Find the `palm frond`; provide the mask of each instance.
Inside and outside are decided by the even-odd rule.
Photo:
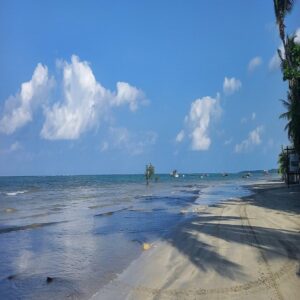
[[[289,113],[287,112],[283,113],[278,117],[281,119],[289,119]]]

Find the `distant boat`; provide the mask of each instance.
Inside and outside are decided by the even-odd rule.
[[[253,175],[249,172],[247,173],[246,174],[241,177],[243,178],[248,178],[252,176]]]
[[[223,173],[222,175],[223,177],[227,177],[228,175],[228,173]]]
[[[176,169],[174,170],[170,173],[170,177],[171,176],[175,178],[178,178],[179,176],[179,174]]]

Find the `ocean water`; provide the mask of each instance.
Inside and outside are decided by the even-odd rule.
[[[21,177],[0,177],[0,299],[87,299],[121,272],[142,252],[142,243],[155,241],[166,236],[176,224],[191,215],[195,207],[211,205],[227,199],[250,195],[246,185],[266,179],[262,172],[256,172],[248,179],[242,178],[241,174],[230,174],[226,178],[219,174],[209,174],[205,176],[198,174],[187,174],[183,177],[173,178],[168,175],[159,175],[158,182],[151,182],[147,187],[143,175],[79,176]],[[278,176],[274,174],[266,177],[269,178]],[[183,210],[191,213],[182,214]]]

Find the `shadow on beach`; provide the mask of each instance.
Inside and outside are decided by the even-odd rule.
[[[245,277],[243,266],[230,260],[224,256],[220,254],[220,248],[227,244],[228,248],[234,244],[248,246],[257,251],[258,256],[266,257],[269,262],[281,258],[285,258],[296,262],[298,259],[297,255],[300,251],[300,240],[299,231],[293,230],[287,230],[278,226],[271,227],[267,226],[257,226],[256,217],[248,217],[246,211],[241,210],[240,215],[236,216],[226,215],[222,216],[222,210],[228,202],[235,206],[237,201],[228,201],[223,204],[216,205],[217,211],[220,211],[220,215],[211,214],[207,213],[198,215],[192,222],[188,222],[177,228],[176,233],[166,238],[166,241],[174,247],[202,271],[207,272],[212,270],[222,276],[232,279]],[[300,188],[295,186],[289,189],[284,189],[280,188],[261,190],[256,194],[251,196],[245,197],[240,205],[242,207],[248,204],[271,210],[275,210],[275,215],[279,211],[293,215],[300,213]],[[299,224],[295,223],[294,225],[299,228]]]
[[[288,188],[286,184],[281,183],[274,186],[274,184],[266,185],[257,185],[252,189],[256,192],[255,197],[251,196],[244,198],[252,205],[274,210],[285,212],[293,214],[300,214],[300,185],[292,185]]]

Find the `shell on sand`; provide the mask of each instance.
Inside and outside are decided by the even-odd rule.
[[[147,243],[143,243],[142,247],[144,251],[145,250],[149,250],[151,248],[151,244]]]
[[[7,208],[3,210],[7,213],[11,213],[16,211],[16,209],[14,208]]]

